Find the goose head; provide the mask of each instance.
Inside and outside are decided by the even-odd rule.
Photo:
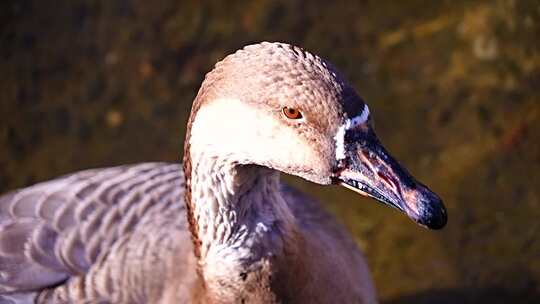
[[[378,140],[372,127],[370,110],[367,105],[333,66],[324,60],[300,48],[285,44],[264,42],[246,47],[227,57],[217,64],[213,70],[207,74],[194,103],[188,129],[186,152],[193,158],[201,157],[225,160],[239,166],[253,166],[281,171],[323,185],[337,184],[396,208],[421,225],[434,229],[442,228],[446,223],[446,212],[441,200],[438,196],[412,177],[385,149]]]

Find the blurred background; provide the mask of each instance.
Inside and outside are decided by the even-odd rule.
[[[154,160],[180,162],[186,122],[191,104],[205,73],[220,59],[244,45],[264,40],[290,42],[332,61],[344,73],[370,105],[379,137],[391,152],[422,181],[442,196],[449,211],[449,223],[443,231],[427,231],[393,210],[337,187],[320,187],[287,176],[288,181],[320,198],[352,233],[367,256],[382,303],[540,303],[540,57],[540,1],[526,1],[348,1],[315,2],[303,1],[226,1],[119,0],[2,1],[0,5],[0,192],[28,185],[80,169]]]

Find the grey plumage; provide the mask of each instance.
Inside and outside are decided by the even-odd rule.
[[[62,286],[73,278],[80,278],[82,288],[78,292],[88,293],[97,298],[110,295],[108,288],[113,288],[123,278],[141,281],[143,273],[132,273],[136,269],[127,266],[134,263],[120,258],[117,265],[106,265],[112,259],[118,259],[110,255],[116,253],[128,256],[129,252],[120,252],[130,246],[125,244],[131,237],[139,240],[137,251],[143,261],[151,256],[163,255],[172,245],[155,246],[168,240],[177,233],[181,237],[174,242],[183,240],[186,254],[192,249],[186,229],[183,200],[183,178],[180,167],[174,164],[148,163],[139,165],[83,171],[1,196],[0,204],[0,293],[16,293],[38,291],[58,285]],[[101,277],[108,280],[92,286],[90,281]],[[147,231],[155,231],[154,237],[148,237]],[[111,268],[98,270],[97,264]],[[103,271],[110,271],[108,279]],[[140,265],[154,267],[158,265]]]
[[[286,172],[323,185],[340,184],[398,208],[419,223],[436,229],[446,224],[446,214],[441,200],[424,186],[416,182],[381,146],[372,128],[368,107],[339,73],[326,61],[299,48],[281,43],[261,43],[247,47],[223,59],[206,77],[194,102],[187,128],[183,164],[149,163],[83,171],[6,194],[0,198],[0,303],[333,303],[376,303],[374,289],[365,260],[348,233],[312,199],[280,182],[278,172]],[[303,114],[301,119],[291,119],[283,111],[292,108]]]
[[[65,176],[6,194],[0,198],[0,303],[62,303],[66,303],[75,298],[84,299],[87,303],[194,303],[202,287],[196,272],[196,263],[187,226],[183,198],[184,180],[180,165],[163,163],[146,163],[109,168],[88,170]],[[361,256],[343,229],[313,200],[284,184],[282,190],[302,229],[319,236],[322,242],[338,242],[351,258],[361,260]],[[175,300],[166,302],[167,297]]]

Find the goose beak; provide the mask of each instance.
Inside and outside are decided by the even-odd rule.
[[[345,133],[343,142],[344,156],[339,162],[335,177],[335,182],[349,189],[366,196],[371,197],[385,204],[395,208],[405,213],[413,220],[419,224],[431,229],[441,229],[447,223],[447,213],[441,199],[433,192],[424,185],[414,179],[386,150],[380,143],[371,127],[364,125],[363,126],[350,130]]]

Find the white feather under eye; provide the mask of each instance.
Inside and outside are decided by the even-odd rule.
[[[370,112],[366,103],[361,114],[357,116],[351,118],[347,118],[343,124],[339,127],[334,138],[335,138],[336,146],[335,152],[336,160],[340,160],[345,159],[345,146],[344,139],[346,131],[366,122],[369,118]]]

